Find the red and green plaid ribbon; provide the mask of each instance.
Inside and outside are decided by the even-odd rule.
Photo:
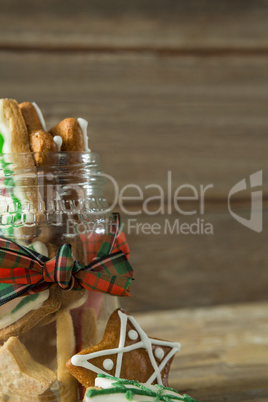
[[[114,214],[115,218],[111,231],[98,249],[97,256],[93,258],[90,264],[86,266],[75,260],[72,255],[72,249],[70,244],[64,244],[59,248],[56,256],[51,259],[28,248],[20,245],[0,236],[0,305],[1,305],[17,297],[41,292],[56,284],[63,289],[81,290],[83,288],[90,290],[106,293],[119,296],[128,296],[133,273],[132,268],[128,261],[129,254],[129,250],[124,233],[121,229],[119,214]]]

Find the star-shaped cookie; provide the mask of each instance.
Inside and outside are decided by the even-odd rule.
[[[10,337],[8,341],[4,345],[0,347],[0,388],[2,393],[11,394],[34,395],[36,396],[42,394],[50,388],[50,387],[57,379],[56,373],[53,371],[33,360],[25,346],[21,343],[17,337]]]
[[[99,344],[85,350],[73,356],[67,363],[67,368],[78,381],[85,387],[95,386],[94,385],[97,374],[104,374],[151,384],[157,383],[166,386],[168,385],[168,376],[171,362],[176,352],[180,350],[180,344],[157,339],[149,338],[139,325],[136,320],[125,311],[121,309],[117,309],[112,314],[107,324],[105,332],[102,340]]]

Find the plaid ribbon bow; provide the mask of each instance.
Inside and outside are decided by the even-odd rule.
[[[132,268],[128,261],[129,251],[125,236],[120,227],[120,218],[119,214],[114,214],[115,218],[112,228],[106,239],[101,245],[95,258],[93,258],[90,264],[86,266],[75,260],[72,255],[72,248],[70,244],[64,244],[59,248],[56,256],[51,259],[45,256],[0,236],[0,306],[17,297],[41,292],[56,284],[63,289],[81,290],[83,288],[90,290],[106,293],[119,296],[128,296],[133,272]]]

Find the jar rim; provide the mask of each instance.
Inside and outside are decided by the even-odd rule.
[[[45,154],[52,154],[50,155],[56,154],[60,154],[67,155],[71,154],[75,155],[79,154],[84,155],[90,155],[94,157],[96,156],[99,157],[99,153],[94,152],[90,151],[50,151],[46,151],[44,152],[21,152],[5,153],[1,153],[0,156],[13,155],[26,155]]]
[[[58,152],[35,152],[13,153],[4,153],[0,154],[0,169],[1,167],[1,163],[9,163],[21,166],[26,162],[26,166],[28,161],[33,161],[42,158],[44,163],[34,166],[38,169],[39,167],[40,169],[48,167],[52,168],[62,166],[66,164],[68,166],[99,166],[100,162],[100,155],[97,153],[89,151],[62,151]]]

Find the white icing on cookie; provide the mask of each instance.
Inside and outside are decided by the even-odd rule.
[[[84,145],[85,150],[86,152],[90,152],[90,150],[88,146],[88,135],[87,133],[88,121],[82,118],[78,118],[77,120],[80,126],[83,133]]]
[[[161,372],[167,363],[176,352],[180,350],[180,344],[176,343],[149,338],[145,332],[141,328],[135,319],[119,310],[118,313],[121,322],[119,343],[117,348],[102,350],[93,353],[85,354],[80,354],[74,355],[71,359],[72,364],[76,366],[83,367],[96,373],[109,375],[110,374],[91,363],[90,360],[102,356],[117,355],[116,367],[115,372],[115,377],[120,377],[122,365],[123,354],[141,348],[147,350],[150,361],[153,368],[154,372],[146,382],[152,384],[157,379],[158,384],[162,384]],[[125,346],[127,324],[128,319],[139,335],[140,341],[136,342],[131,345]],[[152,345],[169,347],[171,349],[163,359],[159,365],[157,363],[153,352]]]
[[[154,353],[156,357],[157,358],[161,360],[162,360],[165,354],[164,350],[161,348],[159,347],[155,349],[154,352]]]
[[[138,335],[137,331],[133,330],[130,330],[128,333],[128,335],[129,339],[133,340],[137,340],[138,339]]]
[[[39,241],[36,241],[30,244],[29,248],[32,249],[40,254],[44,255],[44,256],[48,257],[48,251],[47,247],[43,242]]]
[[[37,113],[42,126],[44,131],[47,131],[46,124],[42,113],[41,110],[35,102],[32,102],[32,104],[34,107]]]
[[[2,152],[5,153],[10,153],[12,152],[11,145],[11,139],[12,137],[10,132],[9,121],[4,117],[3,104],[3,100],[0,100],[0,132],[2,135],[4,141],[3,146]]]
[[[105,359],[103,362],[103,367],[104,369],[109,371],[113,369],[114,365],[113,361],[110,359]]]
[[[19,297],[16,298],[1,306],[0,309],[0,329],[5,328],[14,323],[20,319],[28,313],[33,310],[39,309],[44,302],[48,299],[49,295],[49,289],[38,294],[38,296],[35,300],[29,301],[16,311],[12,313],[12,312],[16,307],[23,299],[27,298],[27,296]]]
[[[54,135],[53,140],[56,144],[57,146],[57,151],[60,152],[61,150],[62,143],[63,141],[61,137],[62,136],[55,136]]]
[[[126,393],[122,393],[122,387],[134,391],[131,396],[131,402],[154,401],[158,400],[157,397],[167,395],[169,396],[168,402],[181,400],[182,401],[184,400],[183,396],[176,392],[170,389],[164,388],[161,391],[157,386],[148,384],[139,384],[139,387],[134,384],[128,384],[120,385],[117,393],[115,390],[117,387],[115,379],[109,378],[97,377],[95,380],[95,387],[97,387],[106,390],[111,390],[111,393],[106,393],[102,395],[97,394],[93,396],[89,396],[87,392],[84,401],[89,402],[93,399],[96,402],[125,402],[129,399],[126,397]],[[152,392],[158,396],[141,395],[135,394],[135,390],[139,390],[141,389],[145,389]],[[174,395],[174,399],[172,398]]]

